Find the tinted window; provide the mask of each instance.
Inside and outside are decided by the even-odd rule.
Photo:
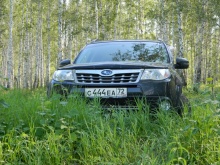
[[[108,43],[103,43],[93,44],[86,46],[81,52],[77,58],[75,62],[76,63],[84,63],[97,62],[118,61],[131,61],[152,62],[160,62],[165,63],[169,62],[168,54],[166,49],[164,45],[156,42],[106,42]]]

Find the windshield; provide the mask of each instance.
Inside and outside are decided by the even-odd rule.
[[[130,62],[129,61],[151,62],[155,62],[168,63],[169,61],[167,50],[163,44],[155,42],[104,42],[106,43],[91,44],[86,46],[80,53],[75,62],[77,64],[81,63],[102,62],[110,62],[115,61],[119,62],[124,61]]]

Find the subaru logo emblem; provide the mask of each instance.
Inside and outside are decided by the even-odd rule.
[[[113,72],[110,70],[103,70],[102,72],[101,70],[101,74],[104,76],[110,76]]]

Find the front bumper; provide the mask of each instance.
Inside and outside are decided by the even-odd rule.
[[[60,82],[53,80],[52,80],[48,86],[48,96],[51,96],[54,91],[59,94],[67,96],[67,95],[72,94],[76,94],[85,97],[85,88],[121,88],[119,87],[127,88],[127,97],[123,98],[102,98],[101,97],[100,102],[104,107],[108,108],[114,106],[112,105],[117,106],[122,108],[137,107],[138,104],[142,104],[144,101],[144,105],[149,105],[150,107],[157,108],[159,107],[161,103],[165,101],[171,105],[173,105],[174,100],[173,102],[172,90],[172,83],[171,79],[164,79],[166,80],[158,81],[140,81],[139,83],[135,84],[116,84],[118,85],[112,84],[101,84],[97,85],[93,84],[89,85],[82,85],[69,81]],[[87,99],[91,100],[93,99],[89,98]]]

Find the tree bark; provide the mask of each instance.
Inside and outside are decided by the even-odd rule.
[[[30,38],[29,30],[30,32],[29,28],[30,14],[29,12],[30,2],[29,0],[27,1],[26,12],[26,20],[25,37],[24,46],[23,63],[24,67],[23,68],[23,88],[29,88],[29,75],[30,69],[29,63],[30,49],[29,36]]]
[[[13,67],[13,38],[12,34],[13,26],[13,2],[14,4],[13,0],[10,0],[10,11],[9,16],[10,20],[9,25],[9,37],[8,46],[7,63],[7,88],[13,88],[13,80],[14,76]]]
[[[197,26],[197,32],[195,48],[195,56],[194,73],[194,84],[198,86],[196,87],[199,88],[199,84],[201,83],[202,71],[203,52],[203,45],[204,35],[205,21],[205,17],[204,19],[203,15],[199,15],[200,19],[200,22],[197,22],[201,25],[199,26]],[[203,0],[202,3],[202,5],[201,14],[205,14],[205,13],[204,9],[207,1]]]
[[[50,66],[51,62],[50,64],[51,58],[51,38],[50,31],[51,33],[50,24],[51,9],[50,6],[50,0],[48,0],[48,6],[47,21],[47,53],[46,68],[46,80],[45,84],[47,84],[49,82],[50,78]]]
[[[62,3],[61,1],[63,0],[58,0],[58,51],[57,62],[57,66],[59,66],[60,61],[61,63],[62,57]]]
[[[167,26],[167,20],[165,14],[165,0],[160,0],[161,10],[160,25],[160,36],[165,43],[167,44],[168,42]]]
[[[98,4],[97,0],[95,2],[95,6],[96,20],[96,39],[100,38],[99,37],[99,15]]]
[[[19,55],[18,59],[19,57],[18,62],[18,66],[17,81],[17,88],[21,88],[22,71],[23,61],[23,45],[24,45],[23,41],[23,37],[22,38],[21,36],[20,43]],[[24,22],[22,20],[22,29],[25,28],[24,27]],[[23,30],[22,31],[21,29],[21,31],[20,35],[23,36],[23,33],[24,33]],[[21,19],[23,20],[25,19]]]
[[[181,0],[176,0],[177,12],[178,22],[177,20],[178,24],[178,49],[177,47],[178,53],[178,57],[183,57],[184,55],[183,39],[182,23],[182,13],[180,9],[181,6],[180,1]]]
[[[38,20],[37,24],[36,37],[36,48],[35,52],[36,50],[35,59],[35,66],[34,70],[35,68],[34,81],[33,88],[38,88],[40,84],[39,85],[40,81],[40,71],[42,70],[41,66],[42,67],[40,63],[41,63],[41,52],[42,54],[41,47],[41,21],[42,17],[41,10],[41,0],[38,5]]]

